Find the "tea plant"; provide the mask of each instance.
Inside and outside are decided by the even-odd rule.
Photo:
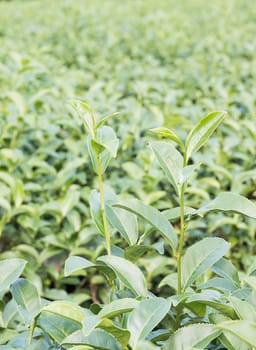
[[[171,142],[153,142],[151,145],[160,165],[180,199],[180,207],[162,213],[136,199],[123,203],[113,203],[113,199],[106,202],[102,182],[102,175],[110,160],[116,153],[117,141],[112,130],[102,125],[107,118],[97,123],[90,107],[77,100],[74,105],[82,119],[89,134],[88,141],[88,149],[94,170],[98,176],[100,193],[92,197],[91,210],[95,223],[101,233],[105,235],[107,255],[99,257],[95,263],[82,257],[72,256],[66,261],[65,274],[77,273],[83,268],[96,268],[103,272],[112,286],[112,295],[109,303],[86,310],[73,304],[58,301],[47,304],[42,310],[37,324],[58,343],[65,345],[87,346],[91,348],[118,349],[139,349],[149,347],[160,346],[164,349],[189,349],[193,348],[202,349],[211,344],[221,343],[229,349],[234,349],[240,346],[253,348],[256,344],[254,338],[255,326],[252,319],[247,319],[244,313],[247,308],[254,309],[250,302],[253,292],[249,287],[251,285],[246,278],[243,286],[233,265],[223,257],[229,247],[228,243],[219,237],[205,238],[189,247],[183,256],[183,248],[188,216],[204,214],[211,210],[231,210],[251,217],[256,218],[255,206],[242,196],[230,193],[223,193],[207,205],[197,210],[185,207],[185,189],[198,165],[188,165],[189,157],[204,144],[226,115],[222,112],[215,112],[207,116],[190,132],[185,144],[169,129],[159,128],[151,131],[178,144],[183,154],[178,151]],[[129,244],[133,243],[134,238],[125,226],[129,212],[134,213],[146,221],[165,238],[177,260],[177,274],[170,274],[160,284],[167,284],[177,290],[177,294],[164,298],[149,293],[144,276],[139,268],[125,257],[121,250],[117,250],[118,254],[111,254],[109,229],[108,225],[114,226],[126,239]],[[180,217],[179,244],[177,234],[168,219],[175,212],[174,218]],[[22,280],[13,285],[20,284],[17,290],[24,290],[26,283]],[[169,326],[164,328],[158,325],[162,321]],[[21,308],[18,296],[13,292],[16,301]],[[129,297],[121,297],[126,289]],[[60,334],[60,326],[66,330]],[[134,244],[139,247],[143,240]],[[156,326],[159,331],[151,333]],[[207,276],[207,271],[212,271],[212,275]],[[115,208],[122,208],[117,213]],[[96,197],[96,205],[93,203]]]
[[[87,133],[87,146],[93,168],[97,176],[99,191],[93,190],[90,198],[91,214],[99,233],[104,236],[107,255],[101,255],[93,262],[81,256],[70,256],[65,263],[65,276],[83,274],[84,269],[96,269],[104,275],[110,287],[109,300],[106,304],[93,304],[88,309],[67,301],[56,301],[50,302],[40,297],[36,287],[26,279],[17,279],[24,269],[25,261],[17,259],[2,260],[0,265],[3,271],[2,295],[10,288],[13,297],[4,308],[2,313],[3,343],[7,343],[14,348],[18,344],[19,348],[39,349],[42,345],[49,348],[61,346],[67,349],[79,350],[84,349],[185,349],[224,348],[231,350],[241,347],[252,350],[256,345],[254,334],[256,329],[254,296],[255,280],[254,273],[256,265],[252,265],[246,275],[240,278],[234,265],[223,256],[228,252],[229,245],[224,239],[217,237],[207,237],[186,248],[183,254],[187,225],[193,216],[202,216],[212,210],[233,211],[256,219],[256,206],[246,198],[230,192],[223,192],[210,202],[198,209],[185,206],[186,190],[191,178],[198,169],[198,164],[189,164],[192,155],[201,148],[225,117],[225,112],[213,112],[201,120],[190,132],[184,144],[174,132],[166,128],[157,128],[151,131],[167,140],[151,142],[151,147],[161,167],[179,199],[180,206],[162,212],[138,199],[119,200],[113,193],[109,195],[104,189],[102,177],[112,158],[116,156],[118,140],[113,129],[104,125],[114,114],[97,121],[91,108],[83,102],[78,100],[71,102],[82,120]],[[158,231],[169,248],[172,258],[176,259],[177,273],[170,272],[160,283],[160,287],[168,285],[172,291],[169,295],[156,295],[148,290],[145,275],[135,262],[148,248],[143,242],[147,236]],[[130,247],[123,249],[110,243],[116,230]],[[142,236],[139,236],[137,216],[148,223]],[[179,218],[179,237],[171,222]],[[6,265],[14,266],[6,275],[4,270]]]

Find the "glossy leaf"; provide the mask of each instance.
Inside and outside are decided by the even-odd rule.
[[[180,146],[182,150],[184,150],[184,146],[182,142],[178,136],[171,130],[167,128],[163,127],[157,127],[159,128],[154,128],[149,130],[158,136],[171,140],[175,142]]]
[[[113,158],[116,157],[117,153],[118,146],[119,144],[119,140],[118,140],[114,131],[111,127],[107,126],[103,126],[97,130],[97,139],[96,137],[97,142],[98,142],[105,147],[105,149],[109,151],[109,152]]]
[[[168,220],[173,221],[178,220],[180,217],[180,207],[176,207],[174,208],[168,209],[162,212],[162,213]],[[189,207],[185,207],[184,213],[185,217],[196,215],[197,211],[196,209]]]
[[[172,226],[162,213],[161,213],[156,209],[152,206],[146,205],[141,201],[136,199],[132,199],[124,203],[120,203],[114,204],[114,206],[122,208],[136,214],[141,217],[148,222],[166,238],[171,245],[173,250],[177,248],[178,240],[177,235]]]
[[[250,321],[251,322],[256,323],[256,312],[254,306],[252,305],[248,302],[235,297],[230,296],[228,299],[233,307],[238,317],[242,320]]]
[[[82,331],[80,331],[76,332],[69,336],[65,339],[62,342],[63,345],[67,344],[78,345],[87,345],[94,349],[101,350],[122,350],[122,348],[121,344],[117,341],[115,337],[105,331],[101,329],[95,329],[95,330],[91,332],[91,334],[87,337],[83,335]]]
[[[100,156],[99,160],[97,159],[98,155],[95,151],[95,147],[92,146],[92,137],[88,138],[87,146],[94,170],[97,174],[99,170],[98,161],[101,165],[101,173],[104,173],[112,158],[116,157],[119,142],[114,131],[111,127],[103,126],[97,130],[95,142],[105,148],[103,151],[101,148]]]
[[[256,340],[255,336],[256,332],[256,324],[248,321],[242,321],[238,320],[240,321],[227,321],[216,325],[216,327],[222,330],[222,331],[226,331],[234,335],[238,338],[240,339],[247,344],[253,347],[256,347]]]
[[[228,304],[223,300],[222,301],[220,292],[212,290],[206,290],[201,293],[193,294],[195,295],[190,295],[186,301],[186,305],[188,308],[195,307],[198,305],[205,305],[209,306],[223,314],[231,318],[236,318],[236,315],[234,309]]]
[[[247,344],[233,334],[229,333],[231,332],[223,331],[219,338],[218,338],[221,343],[229,350],[238,350],[236,349],[243,350],[248,350],[248,344]],[[210,315],[210,319],[216,324],[227,321],[231,321],[230,318],[227,317],[217,313]]]
[[[184,292],[188,287],[201,275],[222,257],[226,253],[229,248],[229,244],[224,240],[220,238],[205,238],[188,248],[182,258],[182,267],[181,271],[182,275],[182,287]]]
[[[148,335],[159,323],[166,315],[170,308],[170,302],[162,298],[152,298],[145,300],[141,301],[136,307],[129,315],[128,320],[127,327],[131,334],[130,343],[133,349],[137,349],[139,350],[138,346],[138,342],[146,339]]]
[[[115,324],[113,321],[106,318],[101,318],[98,316],[93,315],[85,318],[83,324],[83,332],[84,336],[88,337],[96,328],[99,328],[104,330],[115,337],[118,341],[123,347],[124,349],[127,345],[130,337],[130,332],[126,329],[119,327],[116,322]]]
[[[91,144],[92,148],[95,152],[95,153],[99,155],[100,154],[106,149],[106,147],[97,141],[93,139],[91,139]]]
[[[123,209],[115,207],[111,207],[110,205],[107,205],[106,208],[107,217],[112,226],[116,228],[118,231],[129,244],[130,245],[136,244],[138,237],[138,228],[137,219],[135,215]]]
[[[64,272],[65,276],[67,276],[80,270],[85,269],[92,267],[95,267],[96,265],[92,263],[88,260],[82,257],[76,256],[71,256],[65,261],[65,265]]]
[[[133,291],[136,295],[143,296],[147,296],[148,292],[147,291],[145,278],[140,269],[135,265],[129,261],[123,258],[115,256],[101,256],[98,261],[102,262],[111,268],[115,272],[117,276],[124,285],[129,289]]]
[[[112,118],[120,114],[119,112],[116,112],[112,113],[103,117],[97,124],[96,127],[97,129],[104,125],[105,125],[106,122]]]
[[[161,167],[168,179],[171,184],[174,188],[177,194],[179,193],[179,186],[182,180],[182,176],[181,178],[183,167],[183,158],[179,151],[176,150],[171,144],[164,142],[152,142],[151,146],[158,161]]]
[[[199,122],[191,131],[188,136],[186,142],[185,148],[187,160],[190,158],[192,154],[196,152],[207,142],[209,138],[226,116],[226,112],[224,111],[217,111],[211,113],[201,120]]]
[[[193,324],[188,326],[180,328],[177,332],[174,333],[164,345],[162,349],[165,350],[175,349],[176,350],[191,350],[192,348],[203,349],[214,339],[220,335],[221,331],[217,329],[214,325],[208,324]]]
[[[90,106],[86,103],[80,100],[72,100],[68,103],[75,109],[82,121],[87,132],[92,136],[94,135],[95,125],[96,127],[96,122],[94,117],[93,112]]]
[[[115,300],[108,304],[104,305],[102,309],[98,314],[98,316],[102,318],[104,317],[108,318],[112,318],[123,313],[129,312],[133,310],[138,304],[139,303],[136,299],[128,298],[122,298],[124,299],[119,299]]]
[[[77,322],[73,320],[69,317],[64,317],[61,315],[56,314],[49,312],[43,311],[38,319],[38,325],[53,339],[58,343],[60,344],[63,340],[73,333],[81,328],[81,325]]]
[[[80,307],[74,303],[73,303],[69,301],[54,301],[44,306],[43,310],[47,312],[67,318],[82,324],[84,318],[86,314],[90,314],[89,310],[85,310]]]
[[[231,192],[223,192],[218,195],[215,199],[204,206],[200,209],[198,211],[199,214],[206,213],[210,211],[218,210],[219,211],[231,211],[256,219],[256,206],[253,202],[242,196]]]
[[[33,319],[41,313],[42,305],[41,300],[38,292],[36,288],[32,283],[27,280],[20,278],[12,284],[11,288],[11,292],[14,299],[18,307],[19,312],[26,324],[30,324]]]
[[[211,270],[215,272],[217,275],[221,276],[226,279],[230,280],[234,285],[238,287],[240,286],[240,282],[238,272],[236,268],[232,263],[232,262],[224,258],[222,258],[214,264],[211,268]]]
[[[99,231],[103,236],[104,234],[104,227],[102,217],[101,205],[100,200],[100,194],[96,190],[92,190],[91,192],[90,199],[90,209],[91,215]]]
[[[13,259],[9,259],[3,260],[0,261],[0,292],[2,293],[8,290],[9,286],[17,280],[21,274],[25,267],[26,263],[26,261],[22,259],[18,259],[14,258]]]

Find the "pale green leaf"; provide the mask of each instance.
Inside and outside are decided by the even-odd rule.
[[[234,335],[241,340],[246,343],[253,347],[256,347],[256,336],[255,338],[256,332],[256,323],[253,323],[249,321],[242,320],[236,321],[237,320],[233,321],[228,321],[221,323],[217,324],[216,327],[223,331],[229,332],[230,333]]]
[[[87,314],[91,312],[87,311],[86,311],[76,304],[72,302],[66,300],[64,301],[54,301],[44,306],[43,310],[47,312],[67,318],[82,324],[83,320],[86,315]]]
[[[129,261],[123,258],[115,256],[102,256],[97,260],[102,262],[111,268],[115,272],[117,276],[124,285],[129,289],[133,291],[136,295],[147,296],[148,292],[147,291],[145,278],[140,269],[135,265]]]
[[[96,124],[92,109],[88,104],[80,100],[72,100],[68,102],[70,103],[70,104],[78,114],[82,121],[87,132],[93,137]]]
[[[151,146],[158,161],[161,167],[168,179],[171,184],[174,188],[177,194],[179,193],[179,186],[182,181],[183,159],[182,155],[170,143],[162,142],[152,142]]]
[[[217,329],[214,325],[208,324],[194,324],[181,328],[169,338],[162,348],[162,350],[191,350],[191,348],[204,349],[209,343],[220,335],[221,331]]]
[[[121,345],[114,336],[105,331],[101,329],[96,329],[91,332],[91,334],[87,337],[83,335],[82,331],[79,331],[75,332],[62,341],[63,345],[67,344],[78,345],[87,345],[94,349],[101,350],[123,350]]]
[[[15,206],[15,208],[19,208],[21,205],[23,201],[25,195],[24,190],[23,184],[21,180],[17,179],[15,182],[15,185],[13,189],[13,198]]]
[[[122,298],[124,299],[119,299],[115,300],[108,304],[105,304],[101,310],[98,314],[98,316],[102,318],[104,317],[108,318],[112,318],[123,313],[129,312],[133,310],[138,304],[139,303],[136,299],[128,298]]]
[[[229,297],[228,299],[233,307],[236,313],[241,320],[252,321],[250,322],[256,323],[256,312],[255,307],[248,302],[235,297]]]
[[[103,126],[97,130],[95,143],[96,142],[100,145],[106,148],[100,154],[99,161],[97,158],[98,156],[93,147],[91,142],[93,138],[92,137],[88,137],[87,144],[88,150],[93,167],[94,171],[98,174],[99,170],[98,162],[100,162],[101,168],[101,173],[103,174],[104,173],[112,158],[115,158],[117,153],[119,142],[119,141],[114,131],[111,127],[105,126]]]
[[[172,226],[163,214],[153,207],[145,204],[141,201],[136,199],[132,199],[123,203],[117,203],[112,206],[114,206],[122,208],[136,214],[141,217],[148,222],[166,238],[172,247],[175,252],[178,242],[177,234]]]
[[[42,311],[39,317],[37,322],[40,328],[44,330],[49,336],[59,344],[66,338],[73,333],[78,330],[81,329],[81,324],[73,320],[69,317],[68,318],[61,315],[45,311]]]
[[[107,204],[106,209],[107,218],[111,225],[118,230],[118,231],[129,244],[130,245],[136,244],[136,243],[138,239],[138,227],[137,220],[136,216],[132,213],[120,208],[114,207],[108,205]]]
[[[104,146],[106,150],[108,150],[111,156],[111,157],[115,158],[116,157],[119,143],[118,137],[117,139],[115,132],[112,127],[107,126],[103,126],[97,130],[97,134],[96,138],[97,142]]]
[[[96,127],[97,129],[104,125],[108,120],[120,114],[119,112],[116,112],[112,113],[103,117],[97,124]]]
[[[0,263],[0,293],[6,292],[11,284],[15,282],[19,277],[24,269],[26,264],[26,261],[22,259],[18,259],[14,258],[13,259],[9,259],[1,260]]]
[[[174,208],[168,209],[163,211],[162,213],[168,220],[173,221],[174,221],[180,218],[180,207],[176,207]],[[184,210],[184,216],[186,217],[196,215],[197,211],[196,209],[189,207],[185,207]]]
[[[231,306],[221,299],[221,295],[222,294],[217,291],[213,290],[207,290],[200,293],[199,293],[192,295],[186,300],[186,304],[189,308],[194,306],[201,305],[206,305],[211,307],[217,310],[224,315],[225,315],[231,318],[235,318],[236,316],[234,310]]]
[[[235,286],[238,287],[240,286],[240,282],[238,272],[236,268],[232,263],[232,262],[224,258],[222,258],[214,264],[211,268],[211,270],[215,272],[217,275],[221,276],[227,280],[227,279],[234,283]]]
[[[82,257],[76,256],[71,256],[65,261],[64,274],[66,276],[71,275],[71,274],[83,269],[91,268],[97,266],[88,260]]]
[[[256,220],[256,206],[253,202],[242,196],[231,192],[222,192],[212,201],[207,204],[197,211],[199,214],[203,214],[208,212],[211,211],[217,210],[222,211],[231,211],[248,216],[248,217],[255,218]]]
[[[33,319],[41,312],[42,306],[41,300],[38,292],[36,288],[32,283],[27,280],[20,278],[13,283],[10,289],[13,297],[18,307],[18,311],[26,324],[30,324]]]
[[[184,146],[183,143],[177,135],[171,130],[165,127],[157,127],[159,128],[154,128],[149,130],[158,136],[169,139],[175,142],[180,146],[182,150],[184,150]]]
[[[185,254],[182,258],[182,267],[181,271],[182,275],[182,286],[184,292],[188,287],[201,275],[214,264],[226,253],[229,248],[229,244],[224,240],[220,238],[215,237],[213,238],[206,238],[196,243],[187,249]]]
[[[187,161],[191,156],[191,155],[197,151],[207,142],[209,138],[226,116],[226,112],[224,111],[216,111],[209,114],[201,120],[199,122],[196,126],[192,129],[187,138],[185,148]]]
[[[138,341],[145,340],[148,335],[159,323],[166,315],[170,308],[170,302],[166,299],[155,297],[157,298],[146,299],[148,300],[142,300],[130,314],[128,320],[127,327],[131,334],[130,343],[133,349],[137,349],[139,350],[138,345]]]
[[[85,318],[83,324],[83,332],[84,336],[88,336],[97,328],[103,329],[104,330],[110,334],[112,334],[124,348],[127,346],[130,336],[130,332],[126,329],[124,329],[120,327],[115,323],[113,321],[106,318],[101,318],[97,315],[93,315]]]
[[[101,206],[100,197],[100,195],[98,191],[92,189],[89,201],[90,205],[90,209],[91,215],[99,231],[103,236],[105,231],[103,223]]]

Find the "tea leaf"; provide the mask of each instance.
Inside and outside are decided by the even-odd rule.
[[[38,292],[35,286],[30,282],[22,278],[20,278],[12,284],[11,288],[11,292],[15,301],[18,306],[18,310],[21,316],[26,324],[30,324],[33,319],[41,312],[42,306],[40,297]]]
[[[116,228],[123,237],[129,244],[130,245],[136,244],[138,237],[138,228],[137,219],[135,215],[123,209],[115,207],[111,207],[110,205],[107,205],[106,208],[107,217],[111,225]]]
[[[96,127],[97,129],[104,125],[108,120],[120,114],[119,112],[116,112],[112,113],[108,115],[107,115],[100,120],[97,124]]]
[[[152,299],[142,300],[130,314],[128,318],[127,328],[131,333],[130,343],[133,349],[139,349],[137,346],[139,341],[144,340],[148,335],[152,329],[156,327],[158,324],[165,316],[168,312],[170,308],[170,302],[162,298],[150,298]]]
[[[147,291],[145,278],[140,269],[135,265],[129,261],[123,258],[115,256],[102,256],[97,260],[102,262],[108,266],[113,269],[117,276],[124,285],[129,289],[133,291],[136,295],[143,296],[147,296],[148,292]]]
[[[77,256],[71,256],[66,260],[64,270],[64,275],[67,276],[80,270],[85,269],[92,267],[95,267],[96,265],[92,263],[88,260],[84,258]]]
[[[50,312],[42,311],[38,320],[38,325],[55,341],[60,344],[70,335],[81,328],[81,325],[77,322],[69,318],[56,314]]]
[[[10,285],[16,281],[19,277],[24,269],[27,262],[25,261],[26,260],[13,258],[13,259],[0,260],[0,292],[2,293],[7,291]]]
[[[221,331],[217,329],[214,325],[208,324],[193,324],[188,326],[180,328],[176,333],[174,333],[164,345],[162,349],[165,350],[175,349],[176,350],[191,350],[192,348],[203,349],[214,339],[220,335]]]
[[[82,121],[87,132],[93,137],[94,137],[96,121],[95,120],[92,109],[88,104],[80,100],[72,100],[69,102],[70,104],[78,114]]]
[[[222,330],[222,331],[226,331],[234,335],[246,343],[253,347],[256,347],[256,340],[255,336],[256,332],[256,324],[248,321],[242,321],[238,320],[240,321],[227,321],[216,325],[216,327]]]
[[[112,206],[122,208],[136,214],[141,217],[148,222],[166,238],[171,245],[173,250],[177,248],[178,240],[177,235],[172,226],[163,214],[153,207],[145,204],[141,201],[136,199],[132,199],[123,203],[117,203]]]
[[[222,192],[212,201],[207,204],[197,211],[200,214],[215,210],[226,211],[231,211],[239,213],[247,216],[256,219],[256,206],[253,202],[242,196],[235,193],[229,192]]]
[[[195,280],[215,263],[226,253],[229,248],[229,244],[224,240],[220,238],[206,238],[196,243],[187,249],[184,256],[182,258],[182,286],[184,292]]]
[[[165,138],[169,139],[177,143],[181,148],[184,152],[184,147],[183,143],[177,135],[171,130],[167,128],[163,127],[158,127],[160,128],[155,128],[148,130],[159,136]]]
[[[96,190],[92,190],[91,192],[90,199],[90,209],[91,215],[99,231],[103,236],[104,234],[104,228],[102,216],[101,206],[100,199],[100,195]]]
[[[223,120],[226,116],[226,112],[224,111],[217,111],[211,113],[201,120],[199,122],[191,131],[188,136],[186,142],[185,147],[187,161],[191,156],[191,155],[197,151],[207,142],[209,138],[218,126]]]
[[[44,306],[43,311],[44,311],[57,315],[67,318],[82,324],[84,318],[86,314],[86,312],[80,307],[74,303],[73,303],[69,301],[54,301]]]
[[[162,169],[170,182],[174,188],[177,194],[179,194],[179,186],[181,181],[181,177],[183,168],[183,158],[181,154],[170,144],[163,142],[152,142],[151,146]]]
[[[94,349],[99,350],[122,350],[122,348],[121,344],[117,341],[115,337],[107,332],[101,329],[95,329],[95,330],[91,332],[91,334],[87,337],[83,335],[82,331],[79,331],[75,332],[62,341],[63,345],[67,344],[78,345],[87,345]]]
[[[139,302],[135,299],[129,298],[125,298],[121,299],[115,300],[108,304],[104,305],[102,309],[98,314],[98,316],[102,318],[104,317],[108,318],[112,318],[120,314],[125,313],[131,311],[137,306]]]

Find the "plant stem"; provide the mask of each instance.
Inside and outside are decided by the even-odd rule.
[[[29,345],[32,344],[34,330],[36,325],[36,319],[38,318],[34,318],[32,321],[30,328],[29,339]]]
[[[98,180],[100,196],[101,209],[103,224],[105,236],[106,243],[107,255],[111,255],[110,236],[107,220],[106,214],[105,203],[103,185],[102,175],[101,162],[101,158],[100,154],[98,155],[97,155],[98,175]]]
[[[181,261],[183,250],[185,234],[186,229],[185,222],[185,199],[184,197],[186,184],[187,183],[183,182],[181,187],[180,194],[180,235],[177,254],[177,264],[178,284],[177,289],[178,295],[182,294],[182,276],[181,265]],[[176,321],[178,328],[180,325],[181,318],[182,308],[183,310],[182,304],[179,304],[177,308],[177,314]],[[184,150],[184,155],[183,153],[184,159],[183,166],[184,168],[187,164],[186,154]]]
[[[180,235],[178,248],[177,257],[177,263],[178,283],[178,294],[182,294],[181,280],[182,276],[181,275],[181,260],[184,242],[185,231],[184,206],[185,208],[184,201],[184,196],[185,188],[185,184],[183,183],[181,187],[180,200]]]
[[[178,289],[177,287],[178,294],[181,294],[182,292],[181,279],[182,281],[181,264],[181,260],[183,249],[185,233],[186,228],[185,225],[185,202],[184,197],[186,184],[187,183],[183,182],[181,187],[180,194],[180,235],[178,247],[177,256],[177,264],[178,284]],[[187,164],[187,158],[185,149],[184,148],[183,157],[183,166],[184,168]]]

